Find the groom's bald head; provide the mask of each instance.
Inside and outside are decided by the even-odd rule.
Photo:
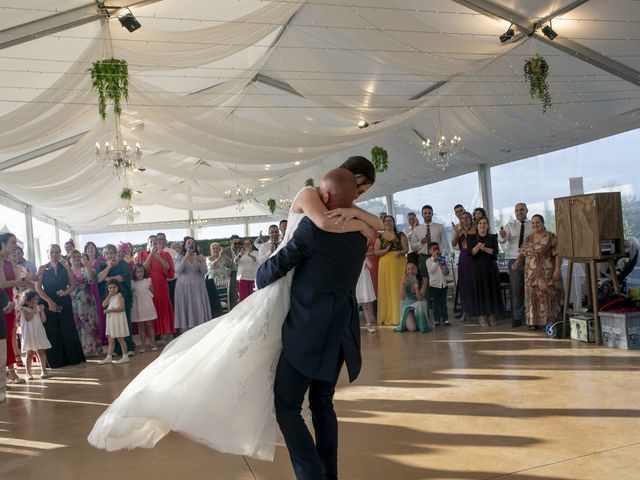
[[[343,208],[350,207],[357,196],[357,186],[355,178],[351,172],[344,168],[336,168],[325,173],[321,180],[320,191],[323,201],[328,209]]]

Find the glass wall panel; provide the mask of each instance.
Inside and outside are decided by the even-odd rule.
[[[23,212],[8,207],[4,205],[0,204],[0,231],[9,231],[15,235],[20,243],[26,247],[26,239],[27,241],[26,231],[25,216]],[[26,256],[27,253],[27,249],[24,248]]]

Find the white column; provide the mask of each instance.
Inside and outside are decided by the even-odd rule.
[[[488,216],[490,230],[494,233],[494,220],[493,203],[490,168],[487,164],[483,164],[478,166],[478,176],[480,195],[482,206],[486,211]]]
[[[32,208],[29,204],[25,208],[25,213],[26,235],[27,235],[26,242],[26,250],[27,258],[32,261],[36,263],[35,250],[35,244],[33,228],[33,223]]]
[[[244,237],[246,238],[250,236],[249,224],[248,219],[245,218],[244,225],[245,229],[244,230]]]
[[[56,244],[60,245],[60,235],[59,224],[57,220],[54,220],[55,240]],[[65,242],[67,241],[65,238]]]
[[[393,194],[386,196],[387,212],[387,214],[395,218],[394,199],[394,198]]]

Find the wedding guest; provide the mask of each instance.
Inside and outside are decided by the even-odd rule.
[[[274,225],[270,225],[268,230],[269,238],[267,241],[262,243],[258,252],[257,258],[258,264],[264,263],[273,253],[277,248],[279,244],[280,237],[279,236],[279,230],[278,226]]]
[[[380,220],[384,222],[385,217],[388,217],[387,212],[383,211],[379,213],[379,216]]]
[[[518,270],[520,262],[524,262],[525,304],[526,322],[529,329],[543,328],[547,324],[556,322],[560,317],[560,306],[563,290],[558,243],[556,235],[546,230],[543,216],[535,214],[531,218],[532,234],[526,237],[521,247],[519,256],[513,264],[511,269]]]
[[[212,242],[210,245],[210,255],[206,258],[207,268],[207,278],[216,280],[216,284],[227,285],[229,281],[229,275],[233,260],[226,255],[218,242]]]
[[[282,219],[279,223],[280,236],[280,240],[281,242],[284,238],[285,237],[286,231],[288,224],[288,220],[286,219]]]
[[[181,252],[182,248],[182,244],[179,242],[172,242],[169,248],[173,250],[178,254]]]
[[[99,343],[102,345],[108,341],[105,333],[106,323],[106,317],[101,306],[102,302],[98,286],[98,282],[94,281],[91,285],[91,289],[96,307],[98,321],[97,325],[99,338]],[[91,268],[95,271],[97,271],[98,266],[105,263],[105,260],[103,256],[99,255],[99,251],[94,242],[90,241],[85,244],[85,245],[83,250],[89,260]]]
[[[130,323],[127,319],[125,312],[125,300],[120,289],[121,283],[112,277],[107,283],[107,294],[102,304],[107,318],[107,326],[106,331],[109,338],[107,356],[102,360],[98,362],[99,365],[115,363],[114,364],[130,363],[129,354],[126,350],[128,346],[125,338],[130,338]],[[118,342],[123,356],[118,361],[112,361],[116,339]]]
[[[177,257],[180,252],[174,249],[170,248],[167,244],[167,239],[165,233],[160,232],[156,234],[156,236],[158,243],[160,252],[164,252],[169,253],[173,261]]]
[[[69,239],[64,245],[65,253],[65,255],[61,256],[61,262],[63,259],[66,263],[68,260],[68,258],[71,251],[75,249],[75,244],[73,239]]]
[[[414,212],[409,212],[407,215],[407,221],[410,227],[404,228],[403,232],[407,238],[408,244],[410,245],[414,243],[413,236],[415,229],[419,224],[419,220]],[[413,263],[418,266],[418,253],[411,251],[407,255],[407,263]]]
[[[454,207],[454,214],[458,220],[459,221],[461,221],[462,214],[466,212],[466,211],[463,205],[459,204],[456,204]]]
[[[506,226],[502,226],[499,231],[498,241],[502,244],[508,243],[509,246],[506,255],[510,275],[511,309],[512,327],[516,328],[521,326],[524,320],[525,315],[524,306],[524,262],[519,262],[516,269],[513,268],[525,238],[529,236],[532,232],[531,222],[527,219],[528,209],[525,203],[521,202],[515,205],[514,210],[516,218],[508,222]]]
[[[405,271],[406,261],[405,255],[408,251],[408,243],[404,234],[397,231],[394,218],[387,215],[384,220],[384,232],[375,240],[374,253],[379,259],[378,283],[379,287],[378,294],[378,318],[381,324],[396,326],[400,321],[400,295],[398,287]]]
[[[172,271],[171,276],[167,276],[167,285],[169,292],[169,298],[173,310],[175,310],[175,292],[177,276],[175,270],[175,260],[180,252],[170,248],[167,244],[167,240],[166,235],[162,232],[158,232],[156,236],[158,243],[160,252],[168,254],[171,260],[171,269]],[[173,326],[174,319],[171,319]]]
[[[233,309],[238,302],[237,283],[237,264],[233,263],[230,268],[228,294],[228,302],[229,310]],[[239,236],[235,234],[230,237],[230,246],[225,248],[223,251],[225,255],[233,260],[240,252],[242,248],[241,245],[241,241]]]
[[[47,360],[51,368],[58,368],[85,362],[85,358],[73,315],[72,301],[70,295],[75,287],[75,278],[70,268],[61,262],[61,250],[58,244],[51,244],[48,249],[49,263],[41,266],[38,272],[39,277],[36,283],[36,292],[47,303],[45,330],[52,347],[47,353]]]
[[[114,280],[118,282],[118,290],[124,300],[124,312],[129,334],[124,336],[127,347],[127,351],[122,354],[135,355],[135,344],[130,333],[132,329],[131,318],[132,297],[131,286],[131,273],[128,264],[123,260],[118,259],[116,246],[108,244],[103,248],[103,252],[106,263],[99,266],[96,272],[99,288],[102,300],[101,305],[103,309],[112,308],[104,305],[109,293],[110,280]],[[115,346],[117,354],[122,343],[120,342]],[[118,329],[118,333],[123,332]]]
[[[421,276],[428,279],[428,273],[426,267],[426,261],[430,256],[428,248],[428,244],[432,242],[437,242],[441,247],[442,256],[448,255],[448,240],[443,225],[439,223],[433,222],[433,208],[429,205],[424,205],[421,212],[424,220],[424,224],[419,225],[415,228],[413,236],[413,242],[411,246],[412,251],[418,254],[418,266]]]
[[[432,242],[429,246],[430,256],[426,264],[429,275],[429,287],[428,291],[429,297],[429,302],[433,311],[434,321],[435,326],[445,325],[446,326],[452,326],[448,320],[447,295],[447,285],[446,276],[449,272],[440,254],[440,248],[437,242]]]
[[[46,317],[43,305],[38,304],[39,297],[35,290],[31,289],[24,292],[21,302],[20,315],[20,321],[22,345],[22,351],[26,356],[26,380],[33,380],[32,369],[33,356],[36,354],[41,367],[40,379],[48,378],[46,350],[51,348],[51,344],[48,339],[43,325],[46,321]]]
[[[14,303],[9,301],[8,297],[4,289],[0,287],[0,368],[0,403],[6,402],[6,385],[8,378],[3,370],[5,369],[7,354],[7,347],[6,340],[7,334],[5,321],[4,317],[9,311],[14,310]]]
[[[160,250],[160,245],[158,239],[154,234],[148,237],[147,249],[138,251],[136,255],[136,262],[143,264],[147,275],[152,281],[154,296],[154,305],[156,309],[158,317],[154,325],[156,335],[164,335],[173,334],[174,330],[174,316],[173,307],[170,298],[167,280],[174,277],[174,264],[170,254]]]
[[[478,317],[482,326],[494,326],[496,322],[496,316],[502,313],[504,309],[501,294],[499,272],[497,264],[497,254],[498,250],[497,235],[489,232],[488,218],[481,218],[476,225],[477,233],[468,237],[468,244],[467,248],[472,258],[471,266],[472,286],[472,292],[470,298],[469,315]]]
[[[98,319],[96,306],[91,287],[95,280],[95,273],[86,254],[82,255],[79,251],[74,249],[70,252],[69,257],[70,268],[75,280],[75,287],[71,293],[73,316],[85,357],[98,355],[102,353],[102,349],[98,333]]]
[[[402,279],[400,284],[401,314],[399,326],[394,329],[395,332],[403,332],[407,331],[412,332],[419,331],[422,333],[426,333],[432,330],[428,317],[428,305],[426,297],[427,291],[427,280],[420,275],[417,265],[413,263],[407,263],[404,277]]]
[[[248,238],[243,241],[243,248],[239,255],[234,260],[238,267],[237,276],[237,286],[240,302],[250,295],[254,290],[256,276],[258,265],[257,253],[253,249],[253,243]],[[267,241],[264,245],[268,245]]]
[[[30,275],[35,275],[37,271],[36,265],[31,261],[24,258],[24,251],[21,246],[17,246],[14,252],[16,256],[16,264],[19,266],[23,266]]]
[[[481,207],[478,207],[474,209],[473,213],[474,219],[474,223],[476,223],[482,218],[488,218],[487,214],[485,209]]]
[[[207,271],[205,258],[200,254],[198,246],[194,238],[188,236],[184,238],[181,254],[176,259],[176,271],[178,275],[175,294],[175,326],[183,332],[190,328],[197,326],[211,319],[211,312],[209,300],[205,284],[205,275]]]
[[[371,276],[371,256],[367,255],[364,260],[362,270],[358,279],[355,292],[357,303],[361,306],[365,319],[365,327],[369,333],[377,333],[377,323],[373,307],[373,303],[376,301],[376,297]],[[367,247],[367,252],[374,256],[374,249],[375,241],[369,240]]]
[[[144,353],[146,348],[146,338],[149,338],[151,351],[157,351],[157,346],[155,340],[155,333],[153,323],[156,319],[157,315],[153,301],[153,289],[150,277],[145,279],[145,274],[144,265],[137,263],[134,268],[132,282],[132,323],[138,325],[141,346],[140,353]]]
[[[0,234],[0,263],[2,264],[0,270],[0,288],[4,290],[9,303],[14,304],[15,295],[14,288],[24,288],[27,283],[25,279],[21,279],[16,273],[15,265],[9,260],[17,247],[17,237],[13,234],[8,232]],[[12,308],[4,313],[4,318],[6,333],[6,358],[4,363],[0,367],[4,369],[5,364],[7,371],[7,378],[10,382],[17,383],[22,383],[25,381],[16,374],[15,367],[16,363],[22,364],[20,353],[17,349],[17,342],[15,339],[17,330],[16,309]]]
[[[129,266],[131,274],[136,263],[135,262],[132,254],[133,252],[133,247],[130,243],[126,242],[119,242],[117,246],[117,258],[125,262]]]
[[[472,284],[471,265],[472,260],[468,247],[468,237],[477,233],[473,222],[471,213],[464,211],[460,217],[460,223],[457,225],[452,222],[452,247],[459,249],[458,264],[458,277],[456,286],[462,307],[462,314],[461,319],[464,323],[468,318],[468,312],[471,300],[470,299],[473,286]]]

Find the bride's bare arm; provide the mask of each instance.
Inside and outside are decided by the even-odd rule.
[[[377,216],[370,213],[354,205],[349,208],[340,208],[325,212],[325,215],[335,220],[336,224],[340,225],[349,221],[354,218],[363,221],[376,231],[382,231],[384,227],[382,220]]]
[[[379,218],[364,211],[356,207],[355,209],[364,213],[363,219],[353,217],[342,225],[336,223],[336,219],[325,214],[328,210],[315,189],[308,188],[300,192],[296,200],[294,210],[304,212],[317,227],[325,231],[336,233],[353,232],[361,232],[369,237],[373,234],[372,230],[378,229],[382,230],[383,226]],[[342,210],[352,210],[350,209],[339,209]],[[366,217],[369,221],[364,221]],[[374,223],[372,226],[369,222]]]

